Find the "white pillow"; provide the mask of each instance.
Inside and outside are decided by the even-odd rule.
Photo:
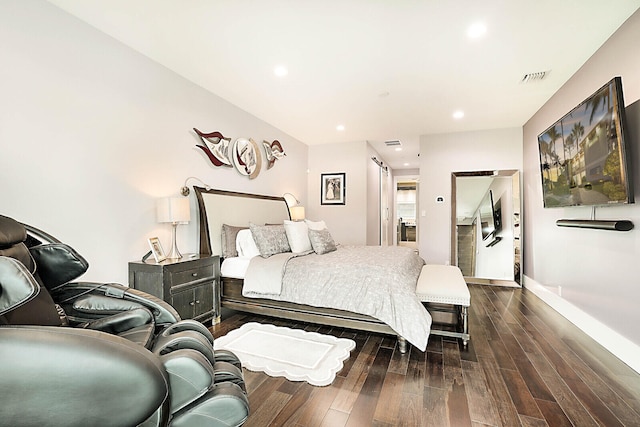
[[[309,230],[314,230],[319,231],[327,228],[326,224],[323,220],[319,221],[314,221],[306,220],[305,218],[305,222],[308,227]]]
[[[312,248],[308,233],[308,227],[306,223],[302,221],[295,222],[297,221],[284,220],[284,227],[291,250],[294,253],[304,253],[312,250]]]
[[[244,229],[237,232],[236,243],[236,247],[239,257],[252,258],[261,254],[255,242],[252,234],[250,229]]]

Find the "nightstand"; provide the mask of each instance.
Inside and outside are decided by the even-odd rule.
[[[220,312],[219,275],[219,256],[193,255],[186,254],[182,259],[168,259],[159,263],[152,260],[129,262],[129,286],[156,296],[173,306],[183,319],[192,319],[203,322],[213,319],[213,323],[219,322]]]

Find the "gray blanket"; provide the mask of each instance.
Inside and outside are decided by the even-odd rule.
[[[280,295],[282,291],[282,280],[285,268],[289,260],[297,255],[289,252],[276,254],[268,258],[263,258],[259,256],[253,257],[245,274],[242,292],[244,296],[251,297],[264,297],[267,295]]]
[[[280,295],[242,291],[247,296],[282,300],[320,307],[335,308],[368,315],[382,321],[420,350],[425,351],[431,324],[431,317],[416,296],[415,291],[417,280],[424,262],[412,249],[394,246],[381,247],[377,246],[340,246],[337,251],[322,255],[312,254],[283,260],[287,256],[272,259],[274,263],[285,265]],[[253,260],[246,275],[252,275],[251,271]],[[272,271],[282,270],[282,267],[275,267]]]

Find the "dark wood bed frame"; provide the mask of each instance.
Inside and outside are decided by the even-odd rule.
[[[211,189],[194,186],[199,212],[199,237],[201,254],[222,256],[221,247],[221,235],[222,223],[237,226],[248,226],[250,221],[256,223],[278,223],[290,218],[288,207],[284,197],[278,197]],[[393,335],[398,334],[386,324],[372,317],[342,310],[323,308],[275,300],[248,298],[241,295],[243,280],[223,277],[221,281],[220,298],[222,307],[244,312],[292,320]],[[403,337],[397,336],[400,353],[406,353],[406,341]]]

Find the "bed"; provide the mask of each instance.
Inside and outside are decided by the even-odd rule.
[[[339,246],[335,252],[320,255],[313,253],[296,254],[278,253],[265,259],[257,257],[242,261],[230,256],[228,248],[233,242],[229,241],[229,227],[245,228],[250,224],[281,224],[290,218],[285,198],[194,187],[199,210],[200,254],[219,255],[224,259],[220,290],[221,306],[229,309],[280,318],[367,331],[398,336],[399,350],[404,353],[408,341],[420,350],[425,350],[431,324],[431,317],[415,294],[415,283],[423,262],[413,251],[397,247],[365,247]],[[256,270],[261,263],[275,263],[282,264],[282,283],[279,291],[247,292],[252,274],[245,264],[251,264],[254,276],[267,277],[279,267],[265,266],[266,270]],[[347,282],[344,274],[340,276],[341,267],[332,265],[353,256],[377,259],[368,268],[358,261],[359,270],[366,270],[366,279]],[[306,300],[313,292],[334,296],[332,302]],[[332,266],[331,281],[319,275],[322,261]],[[240,261],[237,274],[225,266],[230,260]],[[376,254],[358,255],[361,250],[380,252]],[[396,267],[394,271],[384,270],[383,263]],[[312,269],[310,273],[296,273],[302,268]],[[354,305],[355,301],[361,302],[364,308]]]

